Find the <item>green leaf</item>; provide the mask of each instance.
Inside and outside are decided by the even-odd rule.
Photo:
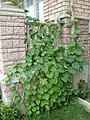
[[[33,56],[35,52],[35,48],[34,48],[30,49],[30,50],[27,54],[27,55],[32,56]]]
[[[36,111],[36,107],[33,107],[32,110],[34,113]]]
[[[33,45],[36,45],[37,41],[36,35],[35,35],[32,41]]]
[[[52,88],[49,90],[49,94],[53,94],[54,90],[54,88]]]
[[[44,100],[42,101],[41,102],[41,107],[45,106],[47,103],[47,102],[48,101]]]
[[[25,93],[27,97],[28,96],[31,94],[30,90],[28,91],[27,89]]]
[[[51,49],[50,48],[47,52],[48,55],[54,55],[54,51]]]
[[[42,98],[42,99],[49,100],[49,94],[44,94]]]
[[[36,106],[36,109],[39,110],[40,109],[39,106]]]
[[[50,110],[50,107],[47,105],[45,106],[46,110]]]
[[[31,107],[33,107],[37,105],[33,102],[31,102]]]
[[[75,49],[75,53],[78,55],[82,55],[82,50],[81,49],[77,49],[76,51]]]
[[[66,62],[67,61],[70,63],[72,63],[75,59],[73,55],[71,56],[67,55],[69,56],[66,58]]]
[[[33,18],[34,23],[35,22],[39,22],[39,19],[37,18]]]
[[[31,92],[34,96],[36,93],[36,91],[34,90]]]
[[[26,79],[20,78],[20,83],[25,84]]]
[[[18,97],[15,97],[15,102],[18,103],[19,103],[21,99],[20,99],[19,95]]]
[[[31,85],[29,84],[28,83],[25,87],[26,90],[30,90]]]
[[[46,83],[47,85],[47,79],[40,79],[40,83],[43,87]]]
[[[81,32],[80,27],[77,27],[75,30],[75,34],[80,34]]]
[[[27,16],[26,18],[31,21],[34,19],[30,16]]]
[[[80,21],[78,19],[74,19],[74,23],[78,24],[77,23]]]
[[[67,82],[69,78],[69,74],[67,73],[65,73],[62,78],[62,81]]]
[[[39,57],[37,60],[37,62],[43,64],[43,59]]]
[[[46,65],[43,67],[43,70],[46,74],[48,71],[48,65]]]
[[[50,99],[50,107],[54,106],[53,105],[53,103]]]
[[[44,94],[44,90],[45,89],[41,88],[39,89],[38,90],[39,95],[40,94]]]
[[[76,34],[80,34],[81,32],[80,28],[79,30],[78,28],[75,32]]]
[[[25,94],[25,101],[28,101],[29,97],[30,94]]]
[[[30,116],[32,113],[30,110],[29,112]]]
[[[73,74],[76,73],[75,68],[74,70],[71,66],[68,70],[69,72]]]
[[[78,95],[80,91],[76,89],[72,91],[74,92],[73,93],[76,95]]]
[[[59,73],[64,73],[65,72],[63,68],[59,68]]]
[[[36,90],[37,86],[32,86],[33,90]]]
[[[68,46],[69,48],[68,49],[71,47],[73,47],[77,44],[73,41],[71,41]]]
[[[12,68],[12,73],[16,73],[17,69],[15,67],[13,70]]]
[[[38,98],[41,99],[42,97],[42,95],[38,94]]]
[[[36,114],[39,115],[40,113],[40,111],[36,111]]]
[[[49,89],[52,88],[52,82],[51,82],[47,84],[47,88]]]
[[[47,52],[45,50],[42,54],[42,56],[46,55]]]
[[[58,55],[60,56],[56,56],[57,61],[59,62],[63,59],[63,55]]]
[[[48,78],[52,79],[54,75],[53,75],[52,71],[51,73],[46,74]]]
[[[53,78],[51,81],[51,83],[56,85],[58,81],[57,78]]]
[[[43,39],[44,43],[49,43],[51,39],[47,38],[45,38]]]
[[[72,64],[72,67],[77,70],[79,70],[80,65],[78,64],[80,63],[76,62]]]
[[[53,94],[51,98],[51,101],[54,102],[55,102],[57,98],[57,94]]]
[[[29,107],[30,110],[31,108],[30,106],[29,103],[24,104],[27,106],[25,107]]]
[[[40,100],[36,100],[36,104],[39,105],[40,104]]]

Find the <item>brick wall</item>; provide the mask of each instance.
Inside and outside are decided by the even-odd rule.
[[[44,18],[47,19],[52,19],[57,17],[58,15],[66,12],[68,8],[69,2],[69,0],[44,0]]]
[[[88,34],[88,19],[84,20],[85,19],[79,19],[81,30],[80,38],[81,38],[83,42],[84,54],[85,58],[88,60],[90,60],[90,34]]]
[[[69,8],[70,10],[70,1],[73,1],[74,5],[75,14],[81,18],[87,19],[88,17],[89,12],[90,14],[90,0],[44,0],[44,18],[47,19],[51,18],[52,17],[56,17],[57,15],[65,13]]]
[[[90,12],[90,0],[75,0],[74,2],[74,6],[75,14],[80,18],[84,19],[88,19],[88,15]]]
[[[24,27],[24,14],[22,10],[20,9],[16,9],[15,7],[15,9],[3,7],[1,7],[0,10],[0,72],[4,74],[6,74],[9,69],[13,64],[16,61],[21,61],[25,62],[25,52],[24,35],[25,34]]]
[[[83,41],[84,45],[84,50],[85,58],[88,60],[90,60],[90,34],[88,32],[88,24],[89,20],[90,6],[90,0],[74,0],[74,9],[75,15],[77,15],[79,19],[81,28],[81,32],[80,37]]]

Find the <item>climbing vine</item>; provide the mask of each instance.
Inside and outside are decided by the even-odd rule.
[[[84,63],[83,58],[83,52],[81,39],[79,37],[80,32],[80,28],[78,26],[78,21],[76,18],[74,19],[75,29],[74,33],[67,36],[65,36],[65,39],[73,40],[74,41],[70,41],[67,45],[62,45],[60,41],[62,35],[63,23],[59,22],[57,24],[49,23],[41,23],[36,19],[32,19],[31,17],[27,17],[29,24],[29,39],[25,39],[25,43],[30,45],[30,44],[34,46],[30,49],[29,45],[26,57],[26,64],[20,63],[19,63],[13,67],[13,69],[9,72],[7,77],[6,80],[10,84],[9,88],[13,91],[13,95],[12,100],[15,105],[15,106],[20,107],[18,106],[22,103],[23,104],[26,110],[27,115],[31,116],[40,114],[41,111],[49,110],[54,107],[68,104],[72,98],[74,96],[78,94],[78,91],[72,88],[73,74],[75,74],[77,70],[78,71],[82,70],[83,68]],[[19,82],[11,84],[13,79],[17,78]],[[21,91],[17,88],[19,88],[20,84],[22,89]]]

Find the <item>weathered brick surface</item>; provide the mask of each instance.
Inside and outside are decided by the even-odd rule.
[[[70,0],[44,0],[44,15],[45,19],[49,19],[51,15],[52,17],[52,14],[55,19],[56,16],[58,12],[58,15],[63,14],[63,11],[65,13],[70,7]],[[80,18],[86,18],[87,20],[88,16],[89,12],[90,14],[90,0],[73,0],[74,9],[74,13]]]
[[[80,19],[79,18],[81,28],[81,32],[80,37],[81,38],[83,42],[84,54],[85,58],[88,60],[90,60],[90,35],[88,33],[88,23],[89,21],[88,20]]]
[[[12,48],[12,45],[13,41],[11,40],[2,40],[2,48],[6,49],[11,48]]]
[[[6,61],[16,61],[20,60],[20,56],[19,52],[10,52],[7,54],[8,60]]]
[[[7,53],[3,53],[2,55],[3,59],[3,62],[6,61],[4,62],[8,61],[8,57]]]
[[[69,0],[44,0],[44,18],[47,19],[56,19],[57,15],[58,15],[66,11],[67,11],[69,3]]]
[[[24,34],[24,29],[25,31],[24,27],[16,26],[18,27],[13,27],[14,34],[17,34],[15,35],[20,34],[22,34],[20,35]]]
[[[20,52],[19,56],[20,54],[20,60],[25,60],[25,52]]]
[[[88,18],[88,14],[90,13],[90,0],[75,0],[74,3],[75,14],[79,17],[86,18]]]
[[[0,8],[0,72],[3,72],[1,73],[6,74],[8,71],[11,66],[12,68],[13,63],[17,61],[24,61],[25,63],[25,51],[24,36],[25,32],[24,25],[24,15],[23,11],[21,14],[17,9],[15,12],[10,11],[10,9],[6,11],[7,10],[3,10],[3,8]]]

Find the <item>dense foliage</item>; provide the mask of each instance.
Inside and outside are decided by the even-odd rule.
[[[79,119],[84,120],[89,120],[90,118],[90,114],[88,111],[87,113],[83,106],[81,106],[74,98],[74,102],[71,102],[69,105],[54,109],[49,112],[49,115],[48,112],[40,113],[42,114],[34,118],[31,118],[25,115],[26,116],[22,115],[21,114],[15,107],[16,106],[12,107],[11,106],[9,107],[5,106],[0,100],[0,120],[66,120],[64,119],[71,120],[81,120]]]
[[[79,37],[80,31],[80,29],[78,25],[78,21],[76,18],[73,22],[75,25],[75,29],[74,34],[73,34],[66,36],[65,34],[65,39],[67,39],[72,40],[66,45],[64,45],[60,44],[60,42],[62,34],[63,24],[59,22],[59,23],[55,24],[47,23],[41,23],[36,19],[32,19],[28,16],[28,21],[30,26],[29,29],[29,39],[25,40],[25,41],[28,45],[28,49],[26,57],[26,64],[19,64],[15,65],[11,71],[8,74],[6,81],[10,83],[12,82],[13,76],[19,79],[19,82],[15,84],[14,83],[9,86],[12,91],[14,96],[12,98],[13,104],[14,102],[19,109],[21,103],[23,104],[26,111],[27,115],[32,116],[40,114],[40,112],[44,111],[48,111],[56,106],[59,106],[68,104],[73,97],[74,96],[78,94],[78,91],[72,88],[73,76],[76,72],[77,71],[79,71],[83,69],[83,65],[84,63],[82,55],[83,54],[82,43]],[[22,90],[21,93],[18,89],[18,85],[22,84]],[[33,46],[33,48],[29,49],[30,42]]]
[[[0,101],[0,120],[20,120],[21,116],[20,112],[14,107],[16,106],[12,107],[11,106],[9,107],[8,107],[1,102],[3,101]]]

